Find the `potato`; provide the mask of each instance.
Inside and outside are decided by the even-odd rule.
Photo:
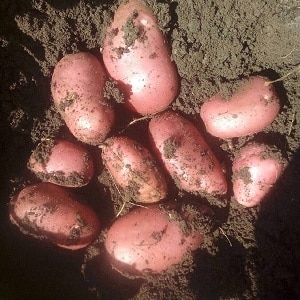
[[[108,231],[105,242],[105,246],[111,262],[114,268],[122,273],[127,273],[135,275],[144,275],[148,273],[159,273],[183,261],[185,254],[190,250],[195,250],[202,244],[203,236],[198,232],[191,232],[184,234],[183,229],[178,221],[169,217],[166,211],[162,211],[157,205],[144,208],[137,208],[118,219],[115,222]]]
[[[89,183],[94,173],[94,166],[91,155],[89,154],[87,150],[80,146],[69,141],[56,139],[55,141],[52,140],[41,142],[34,151],[33,151],[28,163],[28,168],[35,173],[38,178],[45,182],[49,182],[63,186],[72,187],[80,187]]]
[[[67,55],[60,60],[56,66],[53,73],[51,85],[51,89],[54,102],[61,114],[72,134],[79,140],[85,143],[96,145],[100,144],[104,140],[111,129],[114,122],[114,112],[110,102],[104,97],[103,90],[107,76],[104,68],[94,55],[87,53],[79,53]]]
[[[66,189],[50,183],[38,183],[26,187],[17,195],[13,197],[10,203],[10,219],[12,223],[16,224],[23,233],[28,234],[36,238],[48,240],[60,247],[72,250],[81,249],[93,242],[100,230],[100,224],[98,218],[92,209],[76,201],[75,197]]]
[[[157,202],[165,198],[167,193],[167,184],[153,156],[145,147],[133,140],[123,136],[121,137],[113,137],[106,140],[102,153],[102,158],[105,165],[114,179],[135,201],[139,202],[150,203]]]
[[[258,205],[269,192],[280,176],[285,166],[285,162],[282,158],[280,153],[275,147],[271,147],[263,144],[252,143],[242,148],[235,157],[232,168],[233,174],[232,180],[233,182],[233,190],[235,199],[242,205],[248,207],[252,207]]]
[[[179,188],[189,192],[223,194],[227,192],[227,184],[219,162],[218,161],[202,136],[193,124],[186,119],[171,111],[167,111],[162,113],[151,120],[149,124],[149,132],[154,151],[162,162],[169,173]]]
[[[178,92],[179,82],[177,70],[175,65],[171,59],[170,52],[168,48],[163,35],[157,23],[156,18],[151,10],[141,0],[130,0],[126,3],[121,4],[115,13],[114,19],[106,34],[103,50],[103,60],[110,76],[118,82],[125,96],[125,105],[131,110],[143,115],[152,114],[164,110],[175,98]]]
[[[201,108],[200,115],[205,125],[208,132],[214,136],[225,139],[226,138],[240,137],[252,134],[261,131],[273,122],[279,112],[280,107],[279,100],[274,89],[271,85],[265,86],[266,79],[258,76],[248,78],[250,79],[238,89],[228,101],[224,100],[221,96],[217,94],[203,104]]]

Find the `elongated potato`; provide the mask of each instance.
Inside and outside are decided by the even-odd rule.
[[[16,224],[23,233],[28,234],[36,238],[48,240],[60,247],[72,250],[81,249],[93,242],[100,230],[100,224],[98,218],[92,209],[78,202],[74,196],[66,189],[50,183],[39,183],[24,188],[19,194],[12,198],[10,205],[10,219],[12,223]]]
[[[135,201],[139,202],[150,203],[157,202],[165,198],[167,193],[167,184],[152,154],[144,147],[135,141],[123,136],[121,137],[113,137],[106,140],[102,153],[102,158],[105,165],[116,182],[130,194]]]
[[[45,182],[49,182],[63,186],[72,187],[80,187],[89,183],[94,173],[94,166],[91,155],[81,146],[65,140],[60,140],[58,139],[54,141],[46,141],[39,144],[30,157],[28,164],[28,168],[35,173],[38,178]]]
[[[149,124],[149,128],[150,138],[155,152],[164,165],[166,169],[172,177],[179,188],[190,192],[209,193],[224,194],[227,190],[227,183],[221,168],[220,164],[206,142],[193,124],[186,119],[171,111],[166,111],[153,118]]]
[[[267,79],[259,76],[253,76],[235,92],[233,96],[227,101],[217,94],[203,104],[201,108],[200,115],[204,122],[207,130],[210,134],[224,139],[227,138],[240,137],[259,132],[272,123],[278,114],[280,107],[279,100],[272,85],[265,86]]]
[[[146,275],[150,273],[159,273],[166,270],[172,266],[180,263],[184,260],[184,256],[190,250],[196,250],[203,243],[203,234],[197,231],[193,232],[184,233],[182,225],[178,220],[170,218],[166,212],[159,208],[160,207],[155,205],[144,208],[137,208],[118,219],[115,222],[108,231],[105,242],[105,246],[111,262],[115,269],[122,273],[128,273],[132,275]]]
[[[164,110],[175,98],[178,92],[179,82],[176,66],[171,59],[171,55],[166,42],[153,13],[142,0],[130,0],[121,4],[116,11],[113,21],[107,32],[103,49],[103,60],[110,76],[119,83],[120,87],[125,95],[125,104],[130,110],[144,115],[151,114]]]
[[[100,144],[106,137],[114,123],[114,112],[111,103],[104,97],[103,90],[107,76],[104,68],[95,56],[89,53],[81,53],[67,55],[60,60],[56,66],[53,73],[51,85],[51,90],[54,102],[61,114],[72,134],[79,140],[85,143],[96,145]]]

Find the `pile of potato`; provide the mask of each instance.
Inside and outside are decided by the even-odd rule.
[[[89,207],[80,203],[68,188],[79,188],[89,183],[95,174],[93,158],[82,145],[86,144],[101,148],[101,159],[118,188],[133,193],[132,199],[143,206],[133,210],[116,220],[106,234],[105,246],[113,266],[119,271],[134,274],[159,273],[182,261],[188,251],[199,248],[206,234],[189,226],[190,218],[189,213],[182,213],[179,220],[170,217],[167,210],[158,204],[168,197],[168,184],[165,173],[169,175],[178,189],[200,195],[227,195],[228,184],[232,184],[235,200],[247,207],[258,205],[282,173],[285,163],[277,149],[268,145],[253,143],[242,148],[233,161],[231,182],[225,175],[219,162],[195,124],[176,112],[167,109],[177,96],[180,88],[180,79],[163,35],[151,10],[140,0],[130,0],[120,5],[108,30],[102,52],[104,65],[91,53],[79,53],[67,55],[60,60],[54,69],[51,86],[54,104],[78,143],[60,139],[42,142],[33,152],[27,165],[41,182],[26,187],[11,199],[10,218],[24,233],[48,240],[61,247],[73,250],[84,248],[95,240],[101,231],[100,222],[96,213]],[[266,78],[254,76],[245,80],[230,99],[224,99],[218,94],[207,100],[200,109],[200,115],[209,134],[224,139],[249,135],[260,131],[273,122],[280,110],[280,103],[273,88]],[[126,136],[114,134],[114,124],[117,118],[113,104],[104,94],[105,83],[110,79],[117,83],[124,97],[123,109],[149,118],[148,128],[150,149],[146,149],[143,144]]]

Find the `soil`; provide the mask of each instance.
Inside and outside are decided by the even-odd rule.
[[[86,250],[70,252],[24,235],[8,220],[8,204],[11,196],[24,185],[39,181],[27,169],[26,165],[31,152],[41,140],[57,135],[74,140],[51,104],[50,81],[54,66],[66,54],[82,51],[89,51],[101,59],[100,51],[107,26],[111,21],[118,2],[105,0],[71,0],[67,1],[51,0],[2,0],[0,4],[1,80],[0,158],[1,168],[0,237],[0,299],[218,299],[300,299],[300,130],[299,78],[300,46],[300,2],[296,0],[227,0],[223,1],[173,0],[146,1],[155,13],[169,43],[181,80],[180,93],[171,107],[192,121],[202,133],[227,172],[226,175],[230,183],[232,156],[243,144],[253,141],[278,146],[289,165],[260,207],[245,209],[236,203],[230,190],[227,196],[225,205],[210,205],[216,225],[208,234],[203,247],[190,256],[179,266],[163,274],[145,279],[131,279],[121,275],[112,269],[103,249],[104,234],[122,204],[120,193],[111,181],[100,160],[96,160],[97,175],[88,186],[75,190],[77,194],[87,200],[102,220],[103,232],[97,241]],[[286,76],[274,85],[281,100],[281,111],[275,121],[264,131],[244,138],[237,138],[225,141],[209,136],[198,116],[199,107],[203,101],[218,91],[228,97],[247,75],[266,75],[271,81]],[[138,116],[124,113],[120,97],[115,109],[120,115],[114,132],[125,130],[127,135],[147,144],[145,137],[148,119],[135,123],[127,129],[127,124]],[[167,201],[176,199],[178,205],[189,203],[212,204],[207,199],[180,191],[169,181],[170,195]],[[99,157],[99,148],[89,147],[95,158]],[[132,205],[127,205],[122,213],[129,210]],[[115,85],[111,82],[110,87],[115,90]]]

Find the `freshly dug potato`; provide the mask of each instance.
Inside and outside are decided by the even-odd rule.
[[[115,222],[108,231],[105,242],[105,246],[111,262],[114,268],[122,273],[128,273],[134,275],[144,275],[148,273],[159,273],[173,266],[182,262],[186,253],[190,250],[195,250],[202,244],[203,236],[199,231],[184,234],[182,224],[178,221],[169,217],[166,211],[161,210],[157,205],[144,208],[137,208],[118,219]]]
[[[228,101],[224,100],[221,96],[217,94],[203,104],[201,108],[200,115],[205,125],[208,132],[214,136],[225,139],[228,138],[240,137],[252,134],[261,131],[273,122],[279,112],[280,106],[279,100],[272,85],[265,86],[267,79],[259,76],[253,76],[238,89]]]
[[[121,4],[115,13],[114,19],[111,25],[108,29],[103,48],[103,60],[110,76],[119,83],[120,87],[125,95],[125,105],[131,110],[143,115],[152,114],[164,110],[175,98],[178,92],[179,86],[179,80],[176,67],[172,60],[170,51],[153,13],[142,0],[129,0]]]
[[[100,144],[106,137],[114,123],[114,112],[111,103],[104,97],[103,90],[107,77],[105,70],[96,57],[89,53],[84,53],[68,54],[60,60],[56,66],[53,73],[51,85],[51,89],[54,102],[61,114],[72,134],[79,140],[85,143],[96,145]]]
[[[87,150],[80,146],[66,140],[60,140],[58,139],[54,141],[50,140],[50,141],[41,142],[34,151],[33,151],[28,163],[28,168],[35,173],[38,178],[45,182],[49,182],[63,186],[72,187],[80,187],[89,183],[94,173],[94,166],[91,155],[89,154]]]
[[[233,178],[232,176],[234,196],[237,201],[242,205],[248,207],[252,207],[260,204],[276,182],[280,176],[285,166],[285,161],[282,157],[278,149],[262,144],[253,143],[242,148],[236,156],[234,160],[232,169],[233,171]]]
[[[91,208],[80,203],[76,199],[68,190],[50,183],[38,183],[33,185],[25,187],[20,193],[13,197],[10,203],[10,219],[12,223],[16,224],[23,233],[28,234],[36,238],[48,240],[60,247],[72,250],[82,249],[94,241],[98,234],[100,229],[100,223],[98,218]]]
[[[150,139],[153,145],[154,151],[162,162],[166,169],[174,180],[178,187],[189,192],[216,194],[225,194],[227,190],[227,183],[223,173],[219,162],[198,130],[191,122],[175,113],[171,111],[167,111],[156,116],[150,121],[149,126]]]
[[[120,137],[113,137],[106,140],[102,153],[102,157],[103,161],[116,183],[126,190],[128,194],[132,196],[133,200],[138,202],[149,203],[157,202],[165,198],[167,193],[167,184],[152,154],[144,147],[135,141],[124,136]]]

